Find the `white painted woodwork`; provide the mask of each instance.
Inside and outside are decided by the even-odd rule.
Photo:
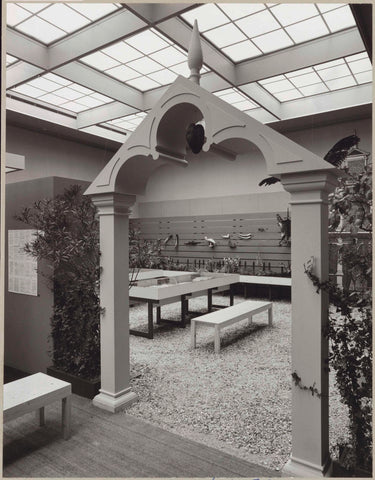
[[[62,428],[64,440],[70,438],[71,410],[71,384],[40,372],[6,384],[3,386],[3,418],[4,422],[13,420],[25,414],[35,411],[40,426],[45,425],[45,416],[44,407],[53,402],[60,400],[62,401]]]
[[[313,395],[293,384],[292,389],[292,452],[290,460],[284,469],[284,474],[306,477],[326,476],[330,474],[330,468],[328,424],[329,420],[328,406],[329,402],[328,375],[325,362],[328,357],[328,340],[323,334],[323,330],[328,320],[328,295],[323,292],[317,293],[316,288],[304,272],[304,265],[312,256],[314,260],[314,273],[323,281],[328,280],[328,195],[337,184],[337,174],[326,172],[311,172],[307,174],[292,174],[281,177],[284,188],[291,193],[291,235],[293,239],[293,246],[291,251],[292,277],[292,372],[296,372],[306,386],[315,386],[322,396]]]
[[[196,84],[200,84],[200,71],[203,64],[203,60],[202,51],[198,26],[197,20],[195,20],[191,36],[188,53],[188,65],[190,69],[191,73],[189,79]]]
[[[268,276],[246,275],[240,275],[239,283],[252,284],[261,284],[265,285],[284,286],[291,286],[291,278],[287,277],[276,277]]]
[[[192,276],[196,278],[197,274],[190,274],[181,275],[181,271],[178,279],[182,283],[147,286],[133,286],[129,292],[131,297],[144,299],[147,300],[170,300],[176,297],[178,302],[180,295],[198,293],[202,295],[209,289],[214,288],[228,286],[239,282],[239,275],[235,274],[226,274],[204,273],[200,274],[199,280],[192,279]],[[207,280],[203,278],[207,276]],[[170,301],[167,303],[174,303]]]
[[[137,395],[130,388],[129,330],[128,314],[129,304],[128,287],[129,267],[128,239],[129,233],[129,219],[130,207],[135,201],[135,196],[115,194],[100,195],[93,197],[93,201],[98,209],[100,229],[100,235],[101,265],[103,269],[101,276],[100,291],[100,301],[103,312],[101,316],[100,327],[101,362],[101,385],[100,392],[93,400],[94,405],[114,413],[128,406],[137,399]]]
[[[191,319],[191,344],[192,348],[196,348],[196,330],[197,324],[200,324],[210,326],[214,328],[214,341],[215,353],[220,353],[220,333],[221,329],[236,323],[244,319],[248,319],[252,321],[253,316],[264,311],[268,311],[268,320],[269,326],[272,326],[272,302],[255,301],[251,300],[249,301],[245,301],[238,304]]]

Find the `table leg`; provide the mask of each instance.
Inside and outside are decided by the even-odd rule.
[[[268,320],[269,326],[272,326],[273,322],[273,309],[272,304],[268,310]]]
[[[186,327],[187,306],[187,304],[186,296],[182,295],[181,298],[181,327],[184,328]]]
[[[269,286],[269,299],[271,302],[272,298],[272,288],[270,284]]]
[[[71,423],[71,395],[69,395],[69,396],[62,399],[62,426],[63,438],[67,441],[70,437]]]
[[[248,286],[245,282],[244,287],[244,296],[246,300],[248,297]]]
[[[212,312],[212,289],[208,289],[207,292],[207,304],[208,312]]]
[[[230,306],[233,306],[234,304],[234,286],[232,283],[230,286]]]
[[[159,306],[157,306],[156,313],[156,323],[159,324],[161,323],[161,307]]]
[[[249,323],[247,324],[252,325],[253,321],[252,315],[250,315],[249,318]]]
[[[43,406],[36,411],[36,418],[40,426],[44,426],[45,424],[45,409]]]
[[[148,301],[148,337],[149,339],[153,339],[153,305],[152,301]]]
[[[193,349],[196,348],[196,323],[194,319],[192,319],[191,322],[191,346]]]
[[[215,325],[214,340],[214,345],[215,353],[220,353],[220,330],[218,325]]]

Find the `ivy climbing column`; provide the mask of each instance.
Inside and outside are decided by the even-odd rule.
[[[136,196],[116,193],[105,193],[91,196],[93,201],[98,210],[100,221],[100,239],[101,261],[100,302],[103,309],[100,326],[101,358],[101,387],[100,392],[93,400],[94,405],[114,413],[134,402],[137,398],[136,394],[130,388],[129,330],[129,300],[128,289],[129,267],[129,220],[130,206],[134,204]]]
[[[328,371],[326,361],[328,357],[328,342],[322,331],[328,320],[328,296],[323,292],[318,293],[310,280],[304,272],[304,265],[309,266],[320,279],[328,280],[328,194],[337,186],[336,175],[328,171],[317,171],[305,173],[282,175],[281,179],[285,190],[291,193],[292,285],[292,374],[294,378],[292,389],[292,453],[289,461],[284,468],[284,474],[301,477],[329,476],[331,463],[329,453]]]

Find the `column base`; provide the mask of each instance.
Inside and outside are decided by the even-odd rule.
[[[330,477],[332,474],[333,465],[330,458],[326,461],[324,465],[317,465],[297,459],[291,457],[289,461],[285,465],[282,470],[282,476],[295,477],[303,477],[307,478],[316,477]]]
[[[128,407],[136,401],[138,400],[137,395],[129,388],[114,394],[100,389],[100,393],[94,397],[93,401],[93,405],[99,408],[103,409],[112,413],[115,413]]]

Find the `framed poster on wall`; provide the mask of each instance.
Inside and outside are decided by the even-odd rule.
[[[27,254],[24,250],[25,245],[33,240],[36,230],[28,229],[26,230],[8,230],[8,291],[14,293],[28,295],[37,296],[38,292],[37,271],[37,259],[32,256]]]

